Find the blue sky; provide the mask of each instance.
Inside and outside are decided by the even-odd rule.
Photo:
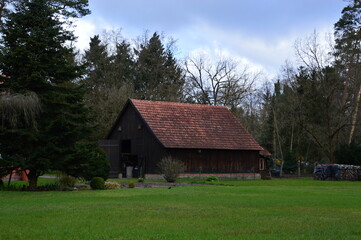
[[[101,34],[103,30],[107,30],[121,28],[123,36],[127,39],[133,39],[143,34],[146,29],[152,32],[156,31],[176,39],[178,48],[177,57],[182,58],[202,52],[214,57],[220,53],[252,68],[262,70],[269,78],[274,78],[286,60],[294,60],[294,44],[296,40],[310,35],[316,30],[321,37],[327,33],[332,33],[334,23],[340,18],[342,9],[348,3],[342,0],[150,0],[89,0],[89,4],[92,14],[79,20],[75,33],[78,37],[78,47],[83,49],[88,46],[89,38],[96,34]]]

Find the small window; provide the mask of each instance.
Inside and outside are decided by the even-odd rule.
[[[121,149],[122,147],[121,152],[124,153],[131,153],[131,140],[129,139],[125,140],[122,140],[121,145]]]
[[[265,159],[261,158],[260,160],[259,158],[259,170],[265,170],[266,163]]]

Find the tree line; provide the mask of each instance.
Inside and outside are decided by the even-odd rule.
[[[223,58],[211,59],[204,55],[193,56],[183,59],[176,59],[176,41],[168,39],[156,32],[152,34],[146,32],[135,41],[130,41],[119,36],[118,32],[108,33],[91,37],[88,48],[82,53],[72,47],[76,38],[68,26],[72,24],[72,19],[90,14],[87,0],[0,0],[1,29],[0,56],[0,119],[0,173],[5,174],[15,169],[27,169],[31,187],[36,187],[38,177],[48,170],[59,170],[74,176],[89,178],[93,176],[106,175],[108,168],[104,154],[97,146],[97,141],[105,136],[128,98],[195,103],[227,106],[264,147],[280,160],[286,171],[294,171],[297,162],[310,163],[318,162],[360,164],[361,135],[359,122],[360,116],[361,87],[360,70],[360,3],[356,0],[350,0],[342,12],[342,16],[334,26],[334,39],[327,52],[322,46],[316,33],[296,44],[295,49],[301,64],[286,64],[276,81],[266,81],[260,88],[254,85],[263,78],[261,72],[254,72],[232,59]]]

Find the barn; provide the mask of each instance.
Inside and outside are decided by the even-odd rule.
[[[263,160],[259,158],[259,154],[263,149],[255,140],[242,126],[236,118],[226,107],[205,105],[129,99],[126,103],[105,139],[100,141],[100,145],[106,152],[111,168],[109,177],[135,177],[156,178],[160,176],[157,164],[164,156],[170,156],[184,162],[186,166],[186,171],[182,176],[204,176],[215,175],[221,177],[240,178],[244,179],[251,178],[259,178],[259,172],[264,166]]]

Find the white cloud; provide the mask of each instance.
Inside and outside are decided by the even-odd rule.
[[[74,33],[77,38],[76,47],[81,50],[83,50],[89,48],[89,46],[90,38],[97,34],[101,34],[105,31],[113,30],[115,28],[112,26],[104,20],[100,18],[93,18],[89,17],[89,18],[85,17],[87,18],[77,19],[75,22]]]
[[[177,46],[180,52],[176,54],[178,59],[189,55],[202,53],[216,60],[221,54],[225,57],[230,58],[242,65],[246,65],[251,71],[256,72],[262,71],[270,80],[276,77],[285,61],[295,62],[295,55],[294,46],[295,42],[298,38],[312,34],[313,29],[297,29],[293,31],[289,31],[283,35],[263,37],[262,34],[253,35],[242,28],[242,24],[237,28],[222,28],[211,24],[206,20],[198,16],[187,22],[189,25],[184,25],[173,32],[166,32],[166,34],[177,39]],[[88,49],[90,37],[96,34],[101,34],[105,30],[112,30],[120,27],[110,23],[103,18],[90,16],[76,21],[75,35],[79,37],[76,46],[80,49]],[[143,33],[144,29],[125,27],[121,34],[127,39],[131,41]],[[323,36],[326,32],[330,32],[331,27],[325,27],[318,32]]]
[[[286,61],[296,62],[295,50],[294,46],[296,40],[305,36],[309,36],[313,33],[313,29],[309,30],[308,29],[295,31],[286,35],[281,35],[277,37],[268,37],[268,38],[246,34],[240,29],[223,29],[212,26],[198,18],[191,26],[178,33],[180,48],[186,50],[186,55],[202,52],[211,57],[216,57],[220,52],[224,55],[235,60],[240,63],[248,66],[252,71],[262,71],[270,80],[276,77],[279,71]],[[333,29],[329,27],[323,27],[318,31],[321,38]]]

